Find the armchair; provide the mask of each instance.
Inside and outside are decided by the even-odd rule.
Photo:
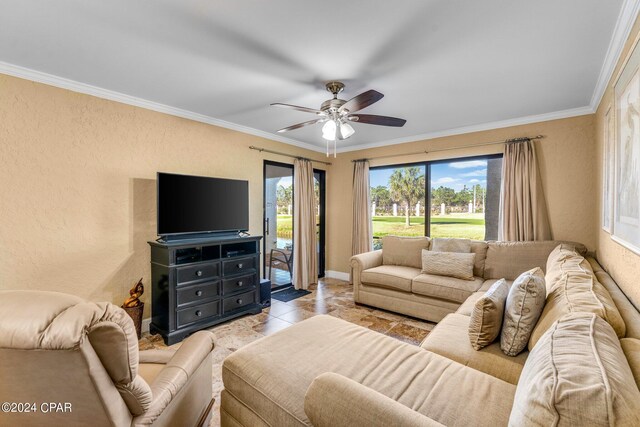
[[[0,424],[28,426],[42,425],[91,426],[184,426],[207,425],[211,415],[212,401],[212,334],[205,331],[198,332],[184,341],[177,351],[154,350],[138,352],[138,341],[132,320],[121,308],[109,303],[91,303],[74,296],[55,292],[35,291],[0,291],[0,402],[14,402],[23,404],[15,412],[0,412]],[[24,411],[28,402],[30,410]]]

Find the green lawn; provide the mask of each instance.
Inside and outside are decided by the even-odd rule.
[[[431,218],[431,237],[446,237],[465,238],[481,240],[484,238],[484,214],[467,214],[451,214],[444,216],[436,216]],[[377,216],[373,218],[373,231],[374,237],[381,237],[388,234],[404,236],[422,236],[425,234],[424,223],[424,218],[411,217],[411,225],[407,228],[404,217]]]
[[[451,214],[444,216],[436,216],[432,218],[431,225],[431,237],[447,237],[466,238],[480,240],[484,239],[484,216],[482,213],[478,214],[466,214]],[[381,237],[388,234],[407,236],[422,236],[425,234],[424,223],[424,218],[420,217],[411,217],[411,226],[405,227],[405,218],[402,216],[395,217],[389,216],[377,216],[373,218],[373,231],[374,237]],[[277,222],[278,235],[284,236],[290,234],[292,230],[292,216],[288,215],[278,215]]]
[[[292,215],[277,215],[277,232],[278,236],[290,234],[292,231]]]

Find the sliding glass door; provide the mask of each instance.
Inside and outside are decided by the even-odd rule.
[[[293,165],[268,161],[264,161],[264,214],[263,255],[264,277],[271,280],[272,289],[278,289],[291,285],[293,260],[293,230],[294,218]],[[314,169],[314,183],[316,202],[318,207],[316,215],[318,270],[319,277],[324,277],[325,253],[325,171]]]
[[[264,168],[264,235],[263,239],[264,277],[271,280],[272,290],[290,285],[292,277],[293,217],[293,165],[265,161]]]

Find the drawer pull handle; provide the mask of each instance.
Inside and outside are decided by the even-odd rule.
[[[201,275],[202,277],[203,273],[201,270],[197,270],[199,271],[196,271],[196,276],[200,277]]]
[[[200,290],[196,291],[195,295],[196,293],[196,297],[197,295],[198,297],[202,296],[202,292],[203,291]]]
[[[198,309],[195,313],[195,315],[199,317],[200,316],[202,315],[202,312],[199,310]]]
[[[238,299],[237,302],[237,304],[242,304],[243,302],[243,300],[242,299]]]
[[[243,282],[242,281],[238,281],[237,284],[238,288],[239,287],[243,286]]]
[[[244,264],[241,263],[237,264],[237,268],[240,269],[244,268],[243,267],[243,265]]]

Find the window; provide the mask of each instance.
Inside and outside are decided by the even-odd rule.
[[[407,236],[454,237],[481,240],[497,240],[502,155],[488,156],[371,168],[370,175],[374,247],[381,248],[381,237],[389,234]]]

